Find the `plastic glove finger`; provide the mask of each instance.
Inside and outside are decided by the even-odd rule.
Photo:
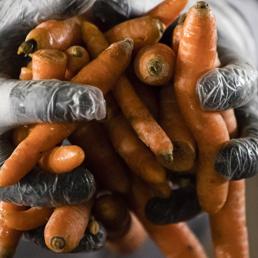
[[[25,206],[57,207],[58,206],[78,204],[89,200],[93,195],[95,191],[95,181],[93,175],[86,169],[80,167],[69,173],[58,175],[47,173],[36,167],[19,182],[13,185],[6,187],[0,187],[0,200],[9,202]]]
[[[0,107],[0,119],[1,123],[0,130],[0,134],[11,128],[19,125],[26,124],[44,122],[68,122],[88,120],[100,120],[105,118],[106,114],[106,110],[105,101],[102,92],[97,88],[90,86],[81,86],[67,82],[55,80],[47,81],[27,81],[3,80],[5,87],[0,87],[0,93],[2,100]]]
[[[257,87],[258,71],[248,64],[231,64],[222,68],[218,68],[209,72],[202,77],[198,82],[197,92],[202,108],[206,110],[219,111],[226,110],[232,108],[236,108],[244,105],[249,102],[254,95],[257,91]]]
[[[162,225],[167,224],[176,223],[189,220],[199,214],[201,210],[195,188],[189,187],[185,188],[178,189],[173,191],[172,195],[169,199],[155,198],[149,200],[146,206],[145,212],[148,219],[155,224],[159,224]]]
[[[248,138],[234,139],[227,143],[219,152],[216,159],[215,166],[216,170],[222,175],[228,179],[237,180],[248,178],[252,177],[257,174],[258,170],[258,138],[246,137]]]

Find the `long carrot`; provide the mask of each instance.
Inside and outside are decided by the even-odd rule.
[[[164,44],[160,43],[155,43],[157,44],[150,45],[143,48],[138,52],[134,61],[134,69],[137,76],[141,81],[149,85],[156,86],[162,86],[167,84],[171,80],[174,73],[175,64],[176,58],[174,51],[168,46]]]
[[[154,17],[160,19],[167,27],[174,22],[186,5],[187,5],[188,1],[189,0],[165,0],[157,6],[147,13],[152,17]]]
[[[26,67],[22,67],[21,70],[19,77],[20,80],[32,80],[32,71],[31,69]]]
[[[16,183],[33,168],[41,156],[41,153],[53,147],[69,136],[78,126],[73,123],[68,124],[43,124],[35,126],[27,138],[18,145],[10,157],[5,162],[1,168],[0,173],[0,186],[4,186]],[[102,90],[105,95],[114,85],[116,81],[124,70],[125,70],[129,62],[133,48],[133,44],[131,40],[127,39],[113,44],[97,58],[80,71],[72,80],[75,83],[87,84],[95,86]]]
[[[249,258],[248,237],[246,224],[245,199],[245,180],[240,181],[233,181],[229,183],[229,193],[227,201],[222,209],[216,214],[210,216],[210,220],[212,229],[212,235],[214,246],[214,250],[216,258]]]
[[[184,22],[186,18],[187,13],[186,15],[186,13],[184,14],[179,17],[177,25],[174,30],[172,34],[172,47],[176,54],[178,53],[179,44],[183,34],[183,28]]]
[[[214,160],[222,144],[229,140],[229,136],[226,125],[220,113],[210,113],[202,111],[196,95],[196,84],[201,75],[214,68],[217,54],[216,48],[217,38],[215,19],[207,3],[203,1],[199,1],[188,13],[184,25],[184,33],[179,46],[177,61],[175,84],[175,90],[178,102],[182,113],[198,144],[199,150],[199,164],[197,176],[197,189],[200,202],[203,209],[210,213],[218,212],[223,206],[227,198],[228,186],[227,180],[218,174],[214,167]]]
[[[33,207],[26,210],[4,210],[3,213],[3,218],[2,218],[5,225],[9,228],[21,231],[25,231],[34,229],[40,226],[45,224],[49,218],[52,212],[52,209],[45,207]]]
[[[203,249],[201,245],[197,239],[185,223],[173,224],[162,226],[155,225],[146,219],[145,214],[145,207],[148,200],[152,195],[148,188],[143,183],[136,179],[133,182],[133,188],[132,192],[128,198],[133,208],[144,227],[148,233],[150,237],[158,246],[165,257],[170,258],[207,258]]]
[[[175,94],[170,86],[162,87],[160,94],[160,124],[172,141],[174,146],[173,155],[174,159],[172,164],[171,169],[175,171],[187,171],[193,168],[196,157],[196,144],[194,139],[190,131],[187,127],[182,115],[181,116],[180,111],[178,105],[176,101]]]
[[[137,50],[144,46],[155,43],[159,41],[165,29],[164,25],[159,19],[153,18],[149,16],[145,16],[143,17],[137,18],[126,21],[115,26],[105,33],[107,40],[112,43],[125,38],[129,37],[133,39],[135,46],[135,50]]]
[[[22,232],[15,230],[11,229],[5,225],[2,219],[2,211],[3,207],[4,209],[8,208],[10,210],[15,210],[17,209],[16,205],[13,205],[8,203],[0,202],[0,258],[11,258],[14,256],[16,248],[22,235]]]
[[[74,17],[64,20],[60,21],[56,20],[50,20],[43,22],[31,31],[29,33],[26,37],[25,41],[22,43],[18,49],[18,54],[23,54],[27,55],[39,49],[53,49],[64,50],[71,46],[76,44],[80,42],[81,37],[80,20],[78,17]]]
[[[45,242],[48,248],[53,251],[58,253],[62,253],[69,252],[76,248],[79,244],[80,240],[83,238],[87,225],[88,225],[91,208],[91,204],[80,204],[82,205],[66,206],[61,207],[55,209],[48,221],[45,227],[44,234]]]
[[[91,170],[100,186],[106,189],[124,194],[130,192],[130,184],[129,173],[128,169],[124,163],[116,153],[110,141],[109,140],[105,131],[99,123],[93,121],[81,125],[71,136],[69,139],[72,143],[78,145],[84,149],[87,153],[87,166]]]
[[[41,168],[46,171],[58,174],[61,173],[65,173],[70,172],[76,168],[77,167],[81,165],[85,158],[85,154],[83,150],[78,146],[72,145],[68,146],[64,146],[56,147],[44,153],[41,158],[39,162]]]

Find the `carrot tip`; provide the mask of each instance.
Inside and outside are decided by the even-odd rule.
[[[83,55],[82,50],[81,52],[81,47],[79,46],[74,46],[72,49],[72,53],[71,51],[72,56],[77,57],[82,57]]]
[[[181,15],[180,16],[178,20],[178,24],[181,24],[179,25],[183,24],[187,16],[187,13],[185,13]]]
[[[158,29],[161,35],[163,35],[164,31],[165,33],[166,28],[165,24],[160,20],[158,20],[157,27],[158,25]]]
[[[51,240],[51,244],[50,244],[53,249],[57,251],[62,251],[65,247],[66,243],[64,239],[61,237],[53,237]]]
[[[171,168],[173,164],[173,154],[170,153],[168,154],[159,155],[158,159],[163,166],[169,169],[171,169]]]
[[[129,38],[125,38],[124,43],[126,43],[131,47],[129,48],[133,48],[134,47],[134,43],[133,39]]]
[[[198,1],[196,4],[196,9],[208,9],[209,8],[209,4],[205,1]]]
[[[95,220],[94,219],[89,223],[88,227],[91,234],[96,235],[97,235],[100,229],[100,227],[99,223]]]
[[[21,44],[18,49],[17,52],[18,55],[23,55],[27,56],[31,53],[32,53],[36,50],[36,46],[37,44],[35,40],[31,39],[31,40],[26,41]]]
[[[148,67],[148,71],[151,75],[156,76],[158,76],[162,71],[162,62],[158,59],[151,59],[149,62]]]

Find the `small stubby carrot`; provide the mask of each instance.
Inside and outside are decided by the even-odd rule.
[[[19,77],[20,80],[32,80],[32,71],[31,69],[26,67],[22,67],[21,70]]]
[[[166,133],[172,141],[174,147],[173,154],[174,159],[172,164],[170,168],[174,171],[180,172],[181,171],[187,171],[193,168],[196,158],[196,145],[195,141],[182,116],[176,100],[175,94],[171,86],[166,86],[161,89],[160,94],[160,123],[162,127]]]
[[[175,91],[180,110],[198,145],[199,151],[199,157],[197,177],[197,190],[200,203],[203,209],[209,213],[216,213],[222,208],[226,201],[228,190],[228,181],[224,178],[215,170],[214,161],[218,152],[223,144],[229,140],[229,134],[225,123],[220,113],[212,112],[206,112],[202,110],[196,96],[196,84],[199,78],[208,71],[214,68],[217,55],[217,34],[215,18],[208,4],[203,1],[198,1],[195,6],[191,8],[187,15],[184,25],[184,32],[180,42],[177,59],[175,83]]]
[[[116,85],[113,91],[115,98],[121,109],[123,113],[128,120],[140,139],[150,148],[162,165],[169,167],[171,166],[173,159],[173,146],[171,141],[163,130],[152,116],[148,110],[140,99],[135,92],[133,87],[130,82],[125,76],[121,76]]]
[[[45,207],[34,207],[24,210],[4,210],[2,214],[3,214],[3,218],[2,218],[5,225],[9,228],[21,231],[25,231],[34,229],[45,224],[51,215],[52,211],[52,209]]]
[[[81,125],[69,138],[72,143],[78,145],[84,149],[87,154],[87,166],[92,172],[96,178],[96,181],[105,189],[117,192],[123,194],[129,193],[131,182],[130,184],[129,172],[127,167],[115,151],[102,125],[94,121],[91,121]]]
[[[65,79],[68,80],[69,80],[81,69],[87,64],[90,62],[90,58],[88,53],[86,49],[84,47],[80,46],[70,46],[65,52],[67,55],[68,60],[67,63],[67,67],[65,75]]]
[[[133,183],[132,192],[128,198],[133,208],[133,210],[146,230],[150,237],[157,245],[160,249],[164,256],[168,258],[180,258],[184,257],[191,258],[207,258],[203,248],[200,243],[185,223],[171,224],[163,226],[153,224],[146,218],[145,213],[145,207],[148,200],[153,196],[150,190],[145,184],[138,179],[134,178]]]
[[[186,18],[187,14],[185,13],[180,16],[178,20],[177,25],[174,30],[172,34],[172,38],[171,43],[172,41],[172,47],[175,53],[177,54],[179,46],[180,41],[182,37],[183,32],[183,28],[184,22]]]
[[[212,231],[212,235],[214,246],[214,250],[216,258],[249,258],[248,233],[247,233],[245,204],[245,183],[244,179],[239,181],[231,181],[229,184],[229,192],[227,201],[222,209],[216,214],[210,216],[210,219]]]
[[[236,137],[238,132],[237,127],[237,122],[234,111],[233,109],[231,109],[221,112],[221,114],[226,124],[230,137],[232,138]]]
[[[159,18],[167,27],[175,21],[176,19],[180,14],[183,9],[184,9],[188,2],[188,0],[165,0],[146,14],[150,15],[152,17]]]
[[[23,232],[12,229],[5,225],[2,219],[2,209],[16,210],[18,206],[3,202],[0,202],[0,257],[3,258],[12,258],[14,255],[20,239],[22,235],[22,233]]]
[[[19,47],[17,53],[27,55],[37,50],[42,49],[50,49],[65,50],[71,46],[79,43],[81,39],[81,30],[80,26],[81,22],[78,17],[74,17],[64,20],[50,20],[43,22],[29,32],[24,41]]]
[[[160,43],[155,43],[155,44],[147,46],[139,50],[134,61],[134,69],[137,76],[140,80],[148,85],[155,86],[163,86],[167,84],[171,80],[174,73],[175,64],[176,58],[174,51],[168,46],[164,44]]]
[[[54,123],[52,124],[39,124],[34,127],[28,137],[17,146],[12,154],[4,163],[0,170],[0,186],[5,186],[15,184],[33,168],[41,157],[42,152],[49,150],[66,138],[79,126],[74,123],[66,123],[62,124]],[[95,59],[87,65],[71,80],[75,83],[94,85],[102,90],[104,94],[111,90],[115,83],[126,68],[130,61],[133,48],[133,43],[131,39],[127,39],[113,44]]]
[[[166,172],[164,168],[159,164],[155,157],[152,153],[140,140],[134,132],[125,118],[118,112],[117,114],[113,114],[105,121],[105,125],[107,129],[112,143],[115,149],[118,153],[124,160],[133,173],[134,173],[140,177],[144,180],[149,183],[158,184],[166,182]],[[112,105],[116,107],[116,103],[112,100],[108,100],[110,106]]]
[[[158,19],[147,16],[143,16],[145,17],[136,18],[126,21],[115,26],[105,33],[106,39],[107,37],[108,42],[112,43],[129,37],[133,39],[135,46],[135,50],[139,50],[141,47],[158,42],[162,36],[164,32],[165,28],[164,24]]]
[[[77,205],[69,206],[65,206],[56,208],[49,219],[45,227],[44,234],[45,243],[49,249],[57,253],[64,253],[69,252],[75,249],[79,245],[80,241],[83,237],[89,221],[91,208],[92,204],[88,203],[86,204]]]
[[[30,127],[26,125],[24,126],[20,126],[14,129],[12,133],[12,143],[16,146],[21,142],[28,136],[30,128]]]
[[[99,54],[109,46],[109,44],[106,39],[105,36],[99,29],[96,25],[88,21],[83,21],[81,31],[82,29],[82,38],[92,58],[96,58]]]
[[[50,172],[57,174],[62,173],[66,173],[70,172],[81,165],[83,162],[85,158],[85,154],[83,150],[78,146],[74,145],[71,145],[67,146],[62,146],[56,147],[44,153],[43,154],[39,162],[40,167],[44,170]]]
[[[64,77],[67,65],[67,56],[64,52],[54,49],[41,49],[31,54],[32,58],[32,78],[33,80],[54,79],[58,79],[62,80]]]

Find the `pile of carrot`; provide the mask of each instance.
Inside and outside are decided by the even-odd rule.
[[[69,253],[77,250],[85,239],[90,242],[83,251],[93,251],[105,245],[93,240],[101,233],[102,224],[106,230],[108,247],[115,252],[126,254],[133,252],[143,244],[148,235],[158,246],[166,258],[203,258],[207,257],[201,244],[184,222],[167,225],[156,225],[147,218],[145,208],[149,200],[156,197],[168,200],[173,194],[174,187],[182,187],[168,175],[190,175],[196,178],[195,185],[202,210],[209,214],[215,253],[215,258],[249,258],[248,243],[245,215],[245,181],[230,182],[219,174],[214,167],[215,158],[221,146],[236,134],[237,126],[233,110],[226,112],[206,112],[201,109],[196,94],[196,85],[199,77],[220,65],[217,55],[217,31],[215,18],[209,5],[204,1],[198,1],[187,13],[181,14],[188,0],[165,0],[144,16],[127,20],[104,32],[85,17],[75,17],[65,20],[49,20],[40,24],[30,32],[18,50],[18,55],[30,57],[31,61],[21,68],[19,80],[43,80],[56,79],[99,88],[106,98],[107,115],[103,121],[84,121],[77,123],[51,123],[24,125],[14,129],[12,133],[14,151],[0,169],[0,187],[7,187],[18,182],[37,165],[46,173],[62,174],[68,173],[80,166],[87,167],[94,175],[97,187],[95,195],[86,202],[58,207],[26,207],[1,201],[0,206],[0,257],[12,257],[23,232],[40,232],[38,243],[56,253]],[[178,23],[171,36],[171,44],[160,43],[161,38],[168,27],[174,22]],[[63,145],[65,139],[69,144]]]

